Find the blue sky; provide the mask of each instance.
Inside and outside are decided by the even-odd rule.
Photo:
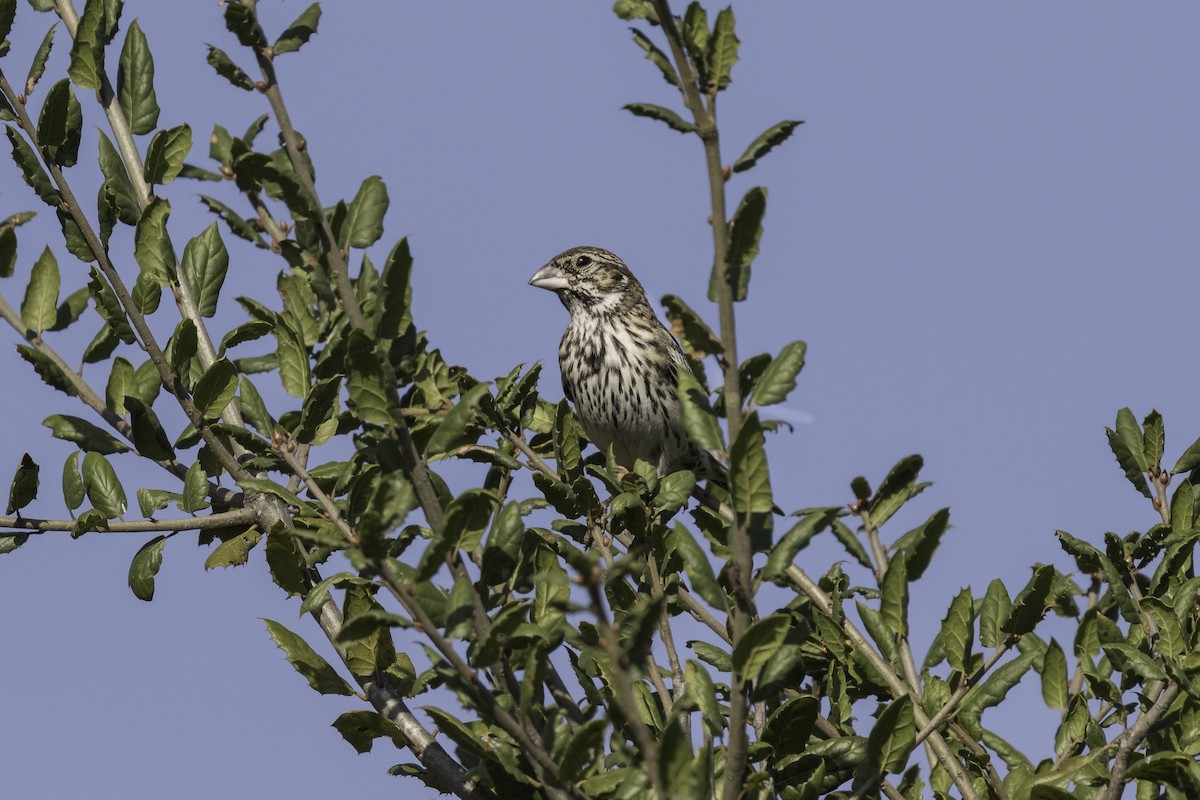
[[[970,584],[978,595],[997,576],[1018,590],[1036,561],[1071,568],[1052,535],[1057,527],[1091,541],[1153,525],[1155,513],[1124,481],[1102,434],[1121,406],[1164,413],[1170,462],[1200,434],[1193,334],[1200,186],[1197,24],[1200,8],[1190,4],[1042,3],[882,5],[744,2],[736,5],[742,58],[719,108],[725,160],[731,162],[760,131],[785,118],[806,120],[791,141],[730,183],[730,207],[753,184],[770,189],[765,231],[748,301],[739,307],[742,358],[804,338],[810,355],[788,407],[812,420],[768,442],[777,502],[786,509],[846,502],[855,474],[877,482],[902,455],[921,452],[933,487],[892,523],[895,536],[948,504],[954,527],[910,604],[920,654],[957,589]],[[382,175],[392,200],[376,262],[402,234],[412,243],[417,322],[449,359],[488,379],[519,363],[546,362],[543,393],[560,397],[554,356],[566,314],[552,297],[525,285],[532,271],[567,246],[592,243],[618,252],[655,297],[675,292],[716,322],[704,296],[710,259],[704,162],[699,142],[620,110],[628,102],[678,103],[605,3],[329,3],[318,34],[301,52],[276,62],[293,119],[308,140],[324,201],[351,196],[366,175]],[[154,603],[138,602],[124,585],[129,559],[147,537],[91,534],[78,541],[46,534],[0,560],[0,606],[6,610],[0,708],[6,791],[20,798],[310,796],[398,791],[433,797],[384,773],[405,756],[382,749],[357,757],[328,724],[356,702],[312,693],[269,641],[259,617],[278,619],[319,645],[320,633],[269,580],[259,556],[243,569],[203,573],[204,552],[180,537],[168,546]],[[138,16],[155,57],[162,126],[191,122],[197,143],[189,160],[202,165],[214,122],[238,133],[266,108],[260,97],[231,89],[203,62],[209,41],[248,65],[213,4],[128,1],[123,29]],[[85,413],[71,400],[44,388],[12,347],[0,347],[3,481],[28,449],[42,466],[43,496],[28,513],[61,517],[55,494],[66,448],[39,426],[48,413]],[[70,290],[83,284],[85,271],[57,242],[57,226],[6,162],[0,165],[0,214],[38,208],[39,221],[21,230],[19,276],[51,240]],[[226,236],[233,257],[218,327],[242,321],[231,296],[269,292],[281,263]],[[194,195],[210,188],[179,180],[167,188],[177,249],[211,222]],[[51,19],[21,4],[5,73],[18,82]],[[1040,738],[1022,739],[1041,704],[1035,681],[1027,677],[1018,708],[992,718],[1003,735],[1048,750],[1054,718]],[[305,7],[301,2],[262,2],[259,9],[273,35]],[[65,66],[66,36],[60,29],[50,73],[31,102],[39,103]],[[801,554],[809,573],[823,573],[839,551],[818,545]],[[94,156],[98,111],[85,100],[84,157]],[[85,161],[67,176],[93,198],[96,185]],[[126,485],[171,488],[160,475],[130,471]],[[12,278],[0,290],[19,305],[23,284]],[[77,356],[84,344],[69,337],[55,344]]]

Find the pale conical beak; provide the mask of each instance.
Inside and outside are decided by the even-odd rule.
[[[559,267],[552,263],[544,266],[535,272],[529,281],[530,285],[551,291],[558,291],[567,289],[570,285],[567,277]]]

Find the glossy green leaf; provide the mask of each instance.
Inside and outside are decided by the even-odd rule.
[[[121,52],[117,77],[117,92],[120,105],[133,133],[140,135],[149,133],[157,127],[160,111],[154,87],[154,61],[146,38],[136,19],[131,22]]]
[[[676,521],[667,535],[667,545],[669,549],[680,556],[690,585],[693,591],[711,605],[719,608],[724,606],[726,602],[725,593],[718,582],[706,553],[686,527]]]
[[[761,578],[765,581],[772,581],[785,586],[789,580],[786,576],[786,570],[795,560],[796,556],[818,533],[829,527],[839,511],[839,507],[826,507],[812,510],[801,518],[770,550],[767,561],[761,573]]]
[[[32,147],[13,126],[6,126],[6,132],[12,148],[12,158],[21,171],[24,180],[47,205],[57,208],[61,201],[60,195],[51,182]]]
[[[70,62],[67,72],[76,85],[83,89],[96,90],[100,88],[103,74],[103,34],[105,10],[105,0],[86,0],[83,12],[79,17],[70,53]]]
[[[1106,428],[1106,433],[1110,447],[1127,478],[1139,492],[1148,498],[1152,497],[1151,491],[1148,485],[1141,464],[1144,454],[1140,431],[1137,431],[1137,451],[1131,450],[1127,439],[1134,439],[1133,433],[1127,429],[1125,437],[1113,430]],[[1122,421],[1122,416],[1118,415],[1118,422]],[[1127,413],[1129,409],[1121,409]],[[1135,427],[1137,422],[1132,422]]]
[[[179,174],[192,147],[192,136],[190,126],[183,124],[178,126],[156,132],[148,147],[145,162],[145,173],[146,181],[153,184],[167,184],[172,182]]]
[[[987,647],[996,647],[1007,637],[1002,629],[1010,618],[1012,605],[1007,589],[999,579],[994,579],[989,585],[984,597],[979,606],[979,628],[980,643]]]
[[[106,454],[126,452],[128,448],[106,431],[85,420],[73,416],[55,414],[44,419],[42,424],[51,430],[53,437],[77,444],[83,450]]]
[[[665,107],[646,103],[631,103],[622,107],[636,116],[657,120],[662,122],[672,129],[682,133],[690,133],[696,130],[695,125],[682,118],[679,114]]]
[[[1013,601],[1010,617],[1002,628],[1003,632],[1019,636],[1031,632],[1042,619],[1049,607],[1049,594],[1053,585],[1054,569],[1052,565],[1042,565],[1036,569],[1029,582]]]
[[[737,439],[733,444],[730,455],[730,486],[735,508],[742,513],[770,513],[774,510],[768,465],[766,457],[763,430],[756,413],[751,413],[745,420]]]
[[[15,231],[11,225],[0,224],[0,278],[8,278],[14,275],[17,258],[17,239]]]
[[[939,632],[943,650],[950,667],[964,675],[970,675],[971,655],[974,638],[974,599],[969,587],[959,592],[951,602]]]
[[[400,240],[390,253],[379,280],[382,296],[375,306],[377,318],[375,329],[377,338],[387,341],[403,335],[412,322],[411,310],[412,290],[410,281],[413,262],[407,238]]]
[[[276,354],[279,376],[284,389],[292,396],[300,398],[306,397],[310,384],[310,368],[308,356],[303,348],[287,330],[276,329],[278,344]]]
[[[923,465],[923,459],[918,453],[902,458],[889,472],[880,485],[869,505],[871,521],[876,527],[881,527],[906,502],[921,491],[928,484],[917,484],[917,478]]]
[[[139,397],[127,395],[123,401],[129,412],[133,435],[134,444],[140,454],[149,458],[160,461],[173,459],[175,455],[170,440],[150,405],[144,403]]]
[[[347,215],[342,230],[343,246],[362,248],[368,247],[378,241],[383,231],[383,218],[390,203],[386,187],[380,176],[371,176],[364,180],[354,198],[347,207]]]
[[[18,344],[17,349],[19,355],[26,361],[32,365],[39,376],[47,385],[72,397],[78,396],[78,390],[76,385],[60,365],[47,354],[31,346]]]
[[[706,395],[694,376],[687,370],[680,369],[678,373],[678,395],[680,400],[683,425],[692,441],[702,448],[711,451],[720,451],[724,449],[723,437]]]
[[[796,378],[804,364],[807,345],[802,341],[796,341],[784,346],[777,358],[773,359],[758,379],[750,396],[750,402],[755,405],[766,406],[784,402],[796,385]]]
[[[1172,470],[1172,474],[1178,474],[1190,471],[1200,465],[1200,439],[1198,439],[1180,456]]]
[[[962,702],[960,713],[968,729],[977,728],[980,715],[988,708],[998,705],[1003,701],[1009,691],[1017,685],[1043,654],[1039,648],[1032,648],[998,667],[967,695]]]
[[[1052,638],[1045,652],[1041,673],[1043,702],[1050,708],[1062,710],[1067,708],[1068,694],[1068,677],[1066,657],[1061,645]]]
[[[207,369],[196,385],[193,394],[193,398],[197,407],[206,418],[218,418],[233,398],[238,386],[238,369],[230,360],[222,358],[216,361]]]
[[[16,0],[0,0],[0,43],[8,38],[15,18],[16,8]]]
[[[748,681],[755,681],[768,661],[772,658],[782,645],[792,625],[791,617],[785,614],[773,614],[753,623],[736,643],[732,655],[733,668]]]
[[[397,749],[403,749],[406,745],[406,738],[396,725],[376,712],[367,710],[356,710],[342,713],[332,724],[342,737],[360,754],[371,752],[375,738],[390,738]]]
[[[914,707],[910,696],[906,695],[892,702],[879,716],[868,738],[866,764],[885,773],[897,773],[902,771],[908,763],[908,758],[915,746]]]
[[[226,78],[233,86],[250,92],[255,88],[255,84],[248,74],[235,64],[232,60],[223,50],[209,45],[208,50],[207,61],[216,71],[220,76]]]
[[[125,224],[136,225],[141,215],[141,210],[130,178],[118,151],[103,131],[99,131],[99,163],[105,179],[103,190],[105,196],[111,198],[111,203],[117,214],[118,219]]]
[[[86,494],[79,467],[79,451],[73,451],[65,462],[62,477],[62,485],[64,500],[69,510],[73,511],[79,508],[85,500]]]
[[[263,619],[271,638],[284,654],[288,661],[308,682],[310,686],[321,694],[352,695],[353,691],[344,679],[318,654],[299,636],[280,624],[268,619]]]
[[[949,527],[949,508],[944,508],[934,512],[926,522],[897,539],[891,548],[896,550],[903,549],[908,553],[907,571],[910,582],[918,580],[924,573],[930,563],[942,537]]]
[[[798,120],[786,120],[771,127],[754,140],[745,151],[732,165],[732,172],[738,173],[749,169],[755,165],[757,161],[791,136],[793,132],[804,121]]]
[[[426,446],[426,455],[433,456],[445,454],[462,445],[472,443],[477,439],[481,430],[475,423],[477,411],[486,398],[490,399],[488,383],[479,383],[464,393],[434,432]]]
[[[1143,431],[1143,461],[1148,469],[1160,465],[1164,451],[1164,431],[1163,418],[1157,410],[1152,410],[1144,419],[1142,427]]]
[[[724,262],[727,266],[728,275],[720,274],[721,262],[715,263],[709,286],[709,299],[716,302],[718,281],[728,280],[734,301],[743,301],[747,298],[752,264],[757,255],[762,234],[762,221],[765,214],[767,191],[762,187],[753,187],[743,197],[730,223],[728,250]]]
[[[731,81],[731,71],[738,58],[739,41],[735,34],[735,20],[731,6],[718,12],[709,40],[706,59],[710,84],[721,90],[727,87]]]
[[[296,440],[302,443],[312,443],[317,436],[319,429],[337,413],[338,402],[341,386],[341,376],[335,376],[317,382],[309,392],[303,404],[300,424],[295,435]]]
[[[160,569],[162,561],[162,553],[168,538],[162,534],[153,538],[139,549],[131,561],[128,576],[128,585],[138,599],[145,601],[151,601],[154,595],[155,587],[155,577]]]
[[[144,209],[136,226],[135,235],[135,259],[139,265],[142,273],[159,286],[166,285],[175,270],[174,251],[166,227],[170,212],[170,206],[166,201],[156,198]]]
[[[46,64],[52,49],[55,30],[57,26],[57,21],[48,29],[37,50],[31,64],[24,87],[24,94],[28,97],[32,95],[45,70]]]
[[[687,352],[695,358],[701,359],[711,354],[721,355],[724,351],[723,345],[712,330],[695,311],[676,295],[664,295],[662,302],[672,331],[677,337]]]
[[[216,312],[219,296],[228,271],[229,255],[215,221],[185,246],[181,264],[181,268],[191,290],[202,317],[212,317]]]
[[[255,527],[249,529],[222,541],[207,557],[204,566],[205,570],[243,566],[248,560],[250,550],[254,548],[262,538],[261,534]]]
[[[134,306],[143,316],[149,316],[157,310],[160,304],[162,295],[162,287],[156,281],[151,273],[141,272],[136,279],[131,295]]]
[[[374,343],[370,337],[361,331],[355,330],[348,337],[347,362],[349,373],[347,384],[348,394],[357,416],[365,422],[383,425],[391,425],[389,393],[385,387],[382,367],[374,350]]]
[[[1073,556],[1080,572],[1087,574],[1101,571],[1101,554],[1096,548],[1064,531],[1058,530],[1056,534],[1064,551]]]
[[[662,76],[667,82],[677,87],[681,85],[674,67],[666,54],[661,50],[641,31],[631,28],[634,41],[646,54],[646,58],[654,64],[659,69]]]
[[[94,507],[108,519],[112,519],[123,516],[127,508],[127,498],[112,466],[102,454],[94,451],[85,452],[82,468],[83,480],[87,497]]]
[[[252,48],[266,48],[268,43],[252,8],[238,3],[230,3],[226,5],[224,16],[226,26],[229,31],[235,34],[239,42],[244,46]]]
[[[321,15],[321,9],[318,3],[313,3],[298,16],[280,36],[273,45],[273,51],[276,56],[283,54],[297,51],[316,33]]]
[[[6,514],[11,515],[20,511],[36,498],[40,482],[39,477],[40,467],[26,452],[22,457],[10,486],[10,491]]]
[[[717,646],[701,640],[687,641],[687,646],[692,649],[701,660],[717,669],[718,671],[727,673],[733,671],[733,662],[730,653]],[[747,656],[752,655],[747,652]]]
[[[0,536],[0,555],[11,553],[27,541],[30,534],[26,533],[19,534],[5,535]]]
[[[96,261],[96,254],[73,216],[61,208],[56,211],[56,217],[60,225],[66,249],[84,263],[90,263]]]
[[[79,102],[71,88],[69,79],[64,78],[55,84],[49,91],[42,107],[37,128],[39,141],[42,145],[48,159],[55,164],[65,167],[73,166],[77,161],[82,125],[82,109]]]
[[[889,562],[881,584],[881,592],[880,611],[886,624],[890,630],[901,636],[907,635],[908,625],[909,585],[907,575],[907,561],[903,552],[895,553]]]

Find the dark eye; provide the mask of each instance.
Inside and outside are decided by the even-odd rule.
[[[585,267],[591,264],[592,260],[590,256],[585,255],[581,255],[576,258],[575,262],[575,266],[579,268]]]

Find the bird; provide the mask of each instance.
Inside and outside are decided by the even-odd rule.
[[[528,284],[555,293],[571,316],[559,346],[558,356],[563,388],[590,440],[604,452],[611,445],[617,463],[630,470],[638,458],[656,467],[661,474],[683,469],[694,470],[700,478],[715,479],[724,474],[724,467],[710,454],[692,442],[684,429],[677,391],[679,369],[691,370],[677,338],[660,322],[641,284],[621,258],[599,247],[581,246],[562,251],[534,273]]]

